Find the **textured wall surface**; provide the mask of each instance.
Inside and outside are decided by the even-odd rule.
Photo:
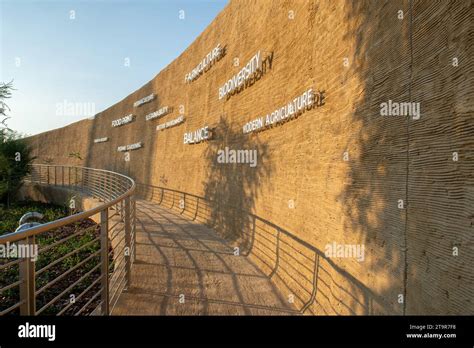
[[[188,48],[148,83],[94,118],[34,136],[30,138],[38,162],[67,163],[118,171],[132,176],[137,182],[171,188],[211,199],[207,221],[231,240],[240,240],[250,221],[239,209],[250,212],[297,237],[301,242],[265,229],[268,224],[255,226],[253,256],[262,268],[278,263],[274,278],[280,288],[309,314],[472,314],[474,286],[474,154],[472,31],[472,1],[317,1],[233,0]],[[244,123],[276,110],[309,88],[325,92],[325,103],[282,125],[254,134],[242,134]],[[218,98],[218,88],[240,70],[258,52],[272,58],[256,81],[227,100]],[[227,146],[232,149],[257,149],[259,165],[217,163],[217,151]],[[326,258],[313,249],[323,252],[328,243],[365,245],[364,261],[353,258]],[[380,104],[389,101],[421,103],[421,117],[380,116]],[[218,43],[225,48],[225,55],[195,81],[186,84],[184,78]],[[193,145],[183,144],[183,133],[208,125],[215,135],[212,140]],[[156,125],[178,117],[181,110],[187,119],[182,125],[156,132]],[[173,107],[173,113],[147,122],[144,116],[163,106]],[[130,152],[130,162],[116,147],[143,141],[143,148]],[[136,115],[136,121],[116,128],[111,128],[111,121],[132,113]],[[132,103],[152,93],[158,95],[154,101],[135,108]],[[109,142],[94,144],[94,138],[109,137]],[[70,152],[79,152],[83,159],[68,157]],[[458,160],[453,162],[453,151],[458,153]],[[453,57],[458,59],[458,66],[453,66]]]

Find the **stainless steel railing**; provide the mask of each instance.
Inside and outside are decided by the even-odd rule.
[[[56,165],[38,165],[31,165],[31,172],[25,181],[38,185],[47,185],[65,189],[83,197],[91,197],[97,200],[97,204],[94,208],[29,229],[0,236],[0,245],[16,245],[20,251],[21,246],[36,246],[35,241],[39,244],[37,261],[30,258],[2,259],[0,265],[0,278],[9,280],[0,284],[0,315],[19,313],[25,315],[53,314],[58,315],[102,314],[109,315],[123,290],[130,286],[131,266],[135,258],[135,216],[136,208],[134,196],[135,188],[134,180],[121,174],[110,171],[83,167]],[[74,249],[54,259],[42,263],[53,250],[57,257],[67,244]],[[79,246],[74,247],[78,239],[82,241]],[[90,219],[99,217],[97,224]],[[65,229],[70,232],[65,233],[60,229]]]
[[[136,196],[174,211],[187,219],[208,225],[218,231],[219,226],[215,226],[214,221],[218,220],[225,226],[221,215],[216,217],[216,213],[227,214],[230,221],[227,226],[238,224],[240,235],[235,244],[240,246],[240,255],[251,256],[254,263],[261,271],[274,281],[277,287],[284,293],[292,295],[295,307],[302,313],[313,314],[374,314],[374,308],[383,308],[386,312],[390,310],[382,297],[371,290],[364,284],[335,263],[333,259],[327,257],[324,252],[285,229],[257,215],[234,206],[222,207],[221,203],[213,201],[205,197],[169,188],[138,183],[137,187]],[[333,297],[332,287],[342,288],[349,295],[345,299]],[[331,301],[338,301],[342,306],[341,312],[326,313],[324,307],[333,309]]]

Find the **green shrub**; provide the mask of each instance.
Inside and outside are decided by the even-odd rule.
[[[5,203],[8,207],[22,184],[24,177],[29,173],[30,169],[29,165],[32,161],[31,150],[24,139],[19,139],[12,135],[3,135],[0,139],[0,203]]]

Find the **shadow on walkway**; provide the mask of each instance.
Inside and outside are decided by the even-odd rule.
[[[280,293],[270,278],[266,275],[247,257],[234,255],[234,249],[207,226],[188,220],[174,212],[159,206],[155,203],[137,200],[137,255],[132,274],[132,285],[128,291],[123,293],[113,311],[113,315],[281,315],[298,313]]]
[[[299,313],[318,315],[363,315],[392,313],[382,297],[374,292],[348,272],[339,266],[322,251],[302,240],[292,233],[252,213],[242,211],[238,213],[245,217],[245,223],[238,239],[226,242],[208,226],[213,226],[212,208],[215,204],[206,198],[176,190],[154,186],[138,184],[137,195],[151,203],[139,203],[144,207],[151,204],[151,210],[157,210],[164,221],[157,227],[151,216],[147,216],[148,229],[154,231],[153,235],[173,240],[171,246],[180,249],[184,245],[190,253],[195,252],[226,255],[225,262],[231,260],[235,261],[234,248],[238,246],[241,257],[237,258],[242,264],[236,264],[239,272],[252,279],[265,278],[275,294],[282,294],[284,298],[283,303],[288,303]],[[249,286],[263,292],[268,291],[266,286],[260,289],[258,283],[251,283]],[[205,270],[211,258],[205,258],[199,260]],[[253,303],[260,304],[258,295]],[[140,213],[140,224],[145,223]],[[174,225],[171,221],[176,221],[180,226]],[[144,225],[139,225],[137,229],[143,229]],[[193,286],[199,290],[199,283]],[[185,259],[190,254],[181,256]],[[172,255],[171,261],[177,256]],[[145,209],[142,214],[148,214]]]

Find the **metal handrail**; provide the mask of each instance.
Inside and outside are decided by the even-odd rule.
[[[7,314],[19,308],[21,315],[35,315],[41,313],[64,296],[78,284],[100,269],[100,274],[87,289],[92,289],[95,285],[100,284],[100,288],[91,299],[101,295],[101,303],[95,312],[99,309],[101,314],[109,315],[121,292],[128,287],[130,283],[131,265],[135,258],[135,203],[134,194],[136,187],[134,180],[124,175],[106,170],[75,166],[35,164],[31,166],[30,174],[25,178],[25,182],[38,185],[46,185],[79,193],[82,197],[86,196],[99,199],[100,204],[88,210],[47,223],[27,229],[0,236],[0,244],[11,243],[34,245],[36,237],[46,232],[95,216],[100,215],[100,236],[85,244],[100,243],[100,249],[64,271],[62,274],[42,285],[40,289],[36,289],[36,277],[52,267],[58,265],[60,261],[82,250],[85,246],[67,253],[43,266],[41,270],[37,271],[33,260],[29,258],[24,258],[6,263],[0,269],[0,273],[4,269],[11,267],[18,267],[19,281],[14,281],[0,289],[0,293],[19,286],[19,301],[5,309],[0,311],[0,315]],[[43,291],[59,281],[67,274],[100,256],[98,263],[84,275],[67,287],[37,311],[36,309],[37,295],[44,295]],[[55,241],[50,245],[39,249],[39,255],[66,242],[90,228],[86,227],[71,235]],[[120,223],[123,227],[118,229],[123,235],[124,244],[114,244],[110,237],[111,233]],[[125,282],[116,288],[113,279],[116,274],[124,275]],[[70,303],[59,311],[58,315],[65,313],[71,307]],[[89,300],[76,314],[80,314],[93,301]],[[117,265],[115,261],[119,259],[126,260]],[[114,209],[115,213],[109,214],[109,209]],[[115,290],[113,294],[108,293],[111,288]],[[109,253],[110,244],[113,251]],[[108,257],[114,257],[111,262]]]
[[[261,248],[270,255],[271,260],[266,260],[273,264],[268,269],[268,278],[275,278],[279,270],[288,273],[287,267],[291,267],[291,263],[280,264],[282,250],[289,258],[293,253],[306,260],[303,262],[297,260],[300,272],[305,267],[306,276],[310,277],[308,284],[302,285],[295,281],[296,287],[301,289],[293,289],[295,297],[299,300],[301,313],[305,313],[315,301],[318,290],[320,291],[319,280],[319,270],[326,271],[330,269],[350,283],[354,290],[363,300],[360,306],[366,314],[371,314],[373,305],[385,306],[384,298],[374,292],[348,272],[339,266],[331,259],[326,256],[324,252],[282,227],[249,211],[244,210],[235,206],[229,206],[230,209],[237,210],[247,217],[249,223],[242,232],[248,240],[246,250],[240,254],[246,256],[251,255],[261,261],[269,256],[259,256],[257,252],[251,252]],[[195,222],[199,216],[201,223],[208,224],[210,220],[209,212],[213,209],[209,207],[219,205],[211,199],[187,192],[161,186],[137,183],[137,195],[144,199],[160,205],[164,204],[166,209],[175,209],[178,214],[184,215]],[[182,201],[182,206],[175,207],[176,194]],[[297,295],[304,290],[310,293],[305,296]],[[158,198],[155,202],[155,191],[158,191]],[[269,231],[263,229],[257,225],[267,227]],[[164,203],[166,194],[170,195]],[[196,204],[188,204],[193,200]],[[296,249],[294,245],[305,252]],[[309,268],[304,264],[309,263]],[[263,239],[268,243],[262,243]],[[292,252],[287,252],[292,248]]]
[[[130,188],[119,196],[101,205],[88,210],[47,223],[43,224],[39,226],[7,234],[0,236],[0,244],[9,242],[13,242],[56,228],[79,221],[92,216],[107,208],[109,208],[122,201],[127,197],[133,196],[136,186],[135,181],[127,176],[121,174],[106,170],[90,168],[90,167],[67,166],[51,165],[36,164],[31,167],[49,167],[72,168],[77,168],[83,170],[88,170],[100,173],[107,173],[116,175],[130,181]],[[30,178],[26,177],[26,181],[33,182]],[[39,184],[47,184],[40,181]]]

